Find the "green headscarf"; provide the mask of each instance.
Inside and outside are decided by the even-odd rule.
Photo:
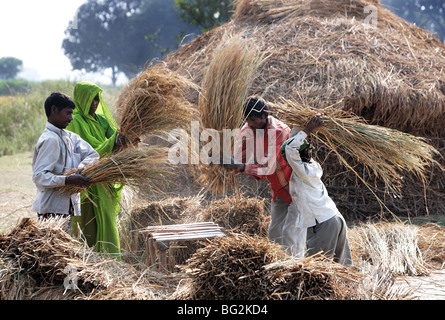
[[[81,217],[72,217],[72,231],[74,235],[78,236],[81,230],[84,238],[89,246],[96,246],[96,250],[100,252],[114,254],[119,258],[120,250],[120,243],[117,222],[117,216],[120,210],[119,204],[122,185],[111,184],[106,186],[96,185],[89,187],[86,191],[81,194]],[[79,135],[95,149],[101,157],[106,155],[112,153],[115,144],[115,140],[117,132],[117,124],[101,98],[102,89],[93,83],[87,82],[80,82],[75,85],[73,99],[76,106],[73,116],[73,120],[67,128],[67,129]],[[89,114],[91,105],[96,95],[99,95],[100,101],[97,109],[95,113],[96,119]]]
[[[76,106],[73,116],[73,120],[67,128],[69,130],[78,134],[94,148],[98,152],[101,157],[106,154],[110,154],[113,150],[118,127],[113,117],[103,101],[101,94],[103,91],[100,87],[90,82],[80,82],[75,85],[73,99]],[[96,119],[92,116],[89,113],[92,102],[96,95],[99,95],[100,101],[96,113]]]
[[[300,156],[301,159],[306,162],[311,158],[313,150],[313,147],[311,143],[306,138],[303,143],[299,148]],[[294,138],[295,137],[291,137],[283,143],[280,149],[282,157],[287,161],[286,157],[286,153],[285,149],[288,143],[290,143]]]

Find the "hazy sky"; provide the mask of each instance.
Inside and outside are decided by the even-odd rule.
[[[19,76],[30,80],[60,79],[100,81],[104,84],[110,82],[109,76],[89,75],[82,74],[78,71],[73,72],[69,60],[64,54],[62,48],[62,42],[64,38],[64,32],[76,15],[76,11],[86,0],[0,0],[0,57],[10,56],[23,60],[24,70]]]

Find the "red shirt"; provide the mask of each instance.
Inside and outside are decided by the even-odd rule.
[[[269,115],[263,135],[259,129],[255,135],[247,124],[242,127],[240,134],[246,138],[242,140],[242,161],[245,165],[244,173],[253,177],[258,180],[267,178],[270,184],[273,199],[275,202],[278,195],[286,203],[291,203],[292,199],[289,192],[289,182],[292,172],[285,160],[281,155],[280,149],[282,145],[289,137],[290,129],[287,125],[273,117]],[[269,144],[273,146],[275,150],[271,150],[272,153],[268,158]]]

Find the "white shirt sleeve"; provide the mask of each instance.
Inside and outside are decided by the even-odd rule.
[[[75,156],[79,159],[75,165],[78,169],[81,169],[88,165],[93,163],[99,159],[99,154],[93,149],[91,145],[81,138],[80,136],[73,134],[72,136],[72,140],[74,144],[74,152]]]
[[[309,185],[316,186],[320,185],[320,179],[322,175],[322,170],[319,164],[313,160],[309,162],[303,162],[300,156],[299,150],[302,144],[303,145],[307,135],[304,131],[300,131],[286,146],[285,150],[286,154],[286,158],[294,173],[304,182]]]

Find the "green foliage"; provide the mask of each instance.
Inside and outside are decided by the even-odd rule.
[[[22,60],[12,57],[3,57],[5,58],[0,58],[0,79],[11,79],[15,78],[20,71],[23,65],[23,64]]]
[[[42,131],[45,121],[45,116],[38,104],[35,103],[34,97],[29,97],[25,98],[19,97],[15,97],[6,103],[0,103],[0,156],[5,155],[10,155],[18,152],[22,152],[32,150],[33,145],[36,143],[39,136],[39,131]]]
[[[32,151],[45,126],[47,120],[44,110],[44,102],[51,92],[60,91],[72,96],[75,83],[62,80],[52,81],[34,82],[28,82],[28,91],[20,95],[10,96],[0,96],[0,157],[6,155],[11,155],[19,153]],[[100,86],[104,89],[103,99],[112,112],[114,105],[120,92],[120,88]]]
[[[203,32],[204,32],[217,26],[221,25],[229,20],[232,14],[233,6],[233,0],[223,0],[219,1],[209,0],[174,0],[180,14],[180,18],[192,24],[201,27]]]
[[[63,42],[62,46],[74,69],[95,72],[110,68],[113,72],[112,82],[115,83],[118,73],[122,72],[130,79],[140,72],[149,61],[155,58],[162,58],[171,49],[177,48],[179,44],[177,35],[181,33],[196,32],[196,28],[179,21],[179,15],[174,9],[173,0],[111,0],[107,1],[95,0],[89,0],[80,7],[77,14],[76,28],[69,27],[65,32],[66,36]]]
[[[7,79],[9,80],[4,80],[0,81],[0,96],[12,96],[29,92],[31,86],[29,81],[22,79]]]

